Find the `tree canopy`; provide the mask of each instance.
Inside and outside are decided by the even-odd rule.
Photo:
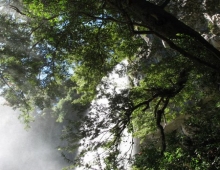
[[[213,0],[193,0],[184,2],[165,0],[84,0],[80,1],[62,0],[58,1],[24,0],[20,3],[9,4],[8,8],[14,11],[15,15],[2,14],[0,18],[1,23],[0,36],[0,74],[2,94],[14,108],[20,108],[23,112],[20,119],[28,124],[35,115],[31,112],[53,114],[60,121],[68,121],[68,125],[64,132],[62,137],[68,141],[68,146],[62,149],[69,152],[79,151],[78,156],[73,162],[73,166],[83,166],[91,169],[93,165],[85,163],[83,157],[88,153],[93,151],[97,153],[96,165],[101,169],[128,169],[123,163],[130,162],[135,170],[150,169],[218,169],[220,165],[219,158],[219,114],[220,52],[217,47],[220,25],[215,18],[220,5]],[[134,156],[130,148],[126,153],[121,153],[120,147],[123,142],[126,133],[131,133],[133,137],[141,139],[141,151]],[[166,125],[175,120],[179,115],[186,115],[190,118],[181,126],[182,131],[175,129],[166,134]],[[127,78],[122,84],[118,84],[111,80],[112,72]],[[145,139],[158,129],[159,138]],[[210,40],[203,38],[202,34],[210,35]],[[206,16],[214,16],[208,22]],[[104,154],[100,154],[100,148],[104,148]]]

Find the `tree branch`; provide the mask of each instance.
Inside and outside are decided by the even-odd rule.
[[[200,59],[201,58],[198,58],[191,54],[187,52],[183,49],[180,47],[179,47],[176,45],[169,39],[157,33],[154,34],[163,40],[173,49],[179,52],[179,53],[193,61],[197,62],[210,68],[214,70],[219,72],[220,70],[220,68],[219,68],[216,66],[212,64]]]
[[[150,31],[139,31],[133,30],[133,33],[136,34],[154,34],[156,32]]]
[[[23,92],[19,95],[17,95],[17,93],[14,88],[9,85],[9,84],[5,79],[2,73],[0,73],[0,78],[5,85],[10,89],[12,90],[16,97],[20,98],[23,103],[24,104],[27,111],[28,111],[28,107],[29,107],[28,103],[26,102],[27,100],[24,95]],[[29,112],[27,112],[28,114],[29,116]]]
[[[171,0],[166,0],[163,2],[164,3],[159,6],[164,9],[168,4],[170,1]]]
[[[163,98],[162,96],[156,105],[154,111],[155,109],[154,113],[156,119],[158,109],[160,104],[163,99]]]
[[[167,97],[165,101],[162,109],[157,111],[156,114],[157,112],[156,117],[156,125],[160,132],[161,136],[161,145],[162,143],[161,155],[163,155],[165,150],[166,150],[166,142],[165,138],[164,129],[162,125],[161,124],[162,115],[164,115],[165,108],[166,108],[169,102],[169,97]]]
[[[17,12],[22,15],[26,15],[26,14],[22,12],[16,7],[12,5],[9,5],[10,7],[11,8]]]

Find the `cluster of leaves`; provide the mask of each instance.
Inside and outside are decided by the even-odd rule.
[[[20,108],[24,112],[23,116],[25,122],[28,123],[28,118],[30,118],[29,112],[34,110],[35,108],[41,112],[44,108],[50,108],[57,103],[57,97],[62,98],[60,97],[67,95],[63,92],[66,86],[66,94],[70,90],[69,87],[73,87],[75,83],[68,81],[70,74],[68,71],[70,66],[67,61],[60,57],[61,58],[52,57],[55,52],[55,50],[52,45],[45,41],[41,42],[37,42],[33,41],[31,26],[24,22],[21,23],[14,19],[9,16],[3,15],[1,18],[1,41],[2,47],[0,52],[1,56],[1,80],[2,94],[14,108]]]

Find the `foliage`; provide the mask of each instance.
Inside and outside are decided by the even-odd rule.
[[[135,158],[134,168],[135,170],[140,169],[189,169],[219,169],[220,164],[219,163],[219,141],[219,131],[218,129],[219,123],[215,122],[219,120],[219,107],[215,108],[212,108],[214,101],[210,102],[205,103],[205,107],[201,107],[204,103],[198,102],[196,109],[188,108],[188,110],[192,116],[185,122],[185,126],[191,134],[190,136],[183,133],[179,133],[175,131],[167,135],[168,147],[163,157],[157,153],[159,153],[154,146],[150,146],[144,147],[141,151]],[[206,114],[207,111],[210,114]],[[218,101],[215,102],[218,103]]]
[[[167,0],[161,5],[158,1],[132,0],[128,1],[122,0],[118,1],[92,0],[75,1],[63,0],[58,1],[24,0],[22,13],[16,6],[10,6],[25,18],[21,20],[5,15],[1,15],[0,54],[0,73],[2,94],[14,108],[20,108],[23,112],[21,118],[26,123],[32,120],[32,111],[42,114],[53,114],[60,121],[66,121],[67,125],[64,131],[62,138],[68,141],[68,146],[59,149],[72,153],[79,151],[77,159],[72,161],[74,166],[83,166],[87,168],[92,168],[92,164],[84,163],[84,157],[89,153],[94,152],[105,157],[97,163],[102,169],[101,163],[105,169],[127,169],[121,164],[131,162],[131,147],[125,153],[121,152],[120,147],[127,138],[126,130],[133,135],[145,141],[145,137],[158,129],[160,133],[159,145],[152,143],[149,147],[143,146],[142,152],[135,157],[134,168],[139,169],[178,169],[182,168],[203,169],[213,167],[218,168],[218,134],[216,130],[218,126],[219,88],[219,67],[220,52],[203,39],[197,31],[193,29],[192,23],[185,24],[172,14],[174,6],[180,7],[185,6],[179,2],[171,3]],[[170,136],[165,134],[163,125],[172,121],[180,114],[192,114],[189,125],[200,129],[199,133],[189,140],[197,144],[190,148],[183,145],[181,141],[189,138],[179,133]],[[116,78],[125,77],[123,84],[118,84],[112,80],[112,72],[120,75]],[[204,138],[214,140],[213,144],[201,147]],[[210,127],[214,133],[211,137],[204,134],[201,129],[207,132]],[[214,152],[214,160],[210,161],[205,153]],[[207,120],[209,116],[214,116],[212,127]],[[162,47],[161,39],[169,45],[169,49]],[[184,12],[183,20],[189,17],[190,13]],[[168,2],[167,11],[163,9]],[[172,143],[172,140],[181,144]]]

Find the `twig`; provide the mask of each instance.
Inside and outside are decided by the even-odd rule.
[[[26,14],[22,12],[16,7],[12,5],[9,5],[10,7],[11,8],[17,12],[22,15],[26,15]]]

